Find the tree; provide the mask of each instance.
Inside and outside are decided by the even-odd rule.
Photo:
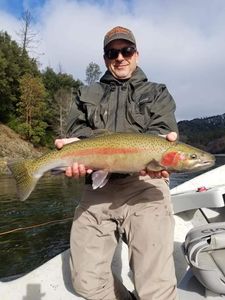
[[[52,98],[53,101],[54,95],[57,91],[58,90],[62,88],[73,88],[74,93],[76,91],[77,91],[80,86],[84,84],[79,80],[75,80],[72,75],[64,73],[58,72],[60,73],[56,73],[52,68],[48,67],[42,72],[42,76],[43,82],[50,98]]]
[[[38,33],[33,31],[31,27],[32,25],[32,16],[29,10],[27,10],[22,14],[21,21],[21,27],[19,31],[17,34],[20,38],[20,42],[22,49],[22,53],[24,54],[28,52],[29,51],[34,51],[34,48],[37,48],[38,39],[37,38]]]
[[[66,128],[68,116],[69,112],[71,108],[73,96],[72,91],[72,87],[71,90],[63,88],[61,88],[55,93],[54,97],[56,104],[56,110],[55,114],[57,122],[57,126],[55,128],[57,135],[58,136],[61,138],[65,137],[66,133]]]
[[[25,74],[25,73],[29,73],[37,76],[39,73],[37,65],[34,61],[30,59],[26,53],[22,54],[22,48],[20,48],[16,42],[12,40],[10,36],[5,32],[0,32],[0,122],[9,122],[16,117],[17,111],[16,113],[17,103],[20,96],[19,83],[19,78]]]
[[[46,105],[45,101],[46,93],[44,85],[40,77],[35,77],[29,74],[25,74],[19,81],[20,83],[20,87],[21,95],[20,100],[18,104],[18,111],[20,115],[20,124],[18,124],[17,130],[22,136],[36,145],[41,143],[42,139],[45,135],[45,130],[47,126],[47,122],[44,122],[44,118],[46,114]]]
[[[48,115],[46,119],[48,124],[50,125],[49,128],[52,132],[53,135],[57,134],[57,137],[65,137],[67,119],[68,113],[70,109],[72,101],[78,89],[83,83],[79,80],[75,80],[71,75],[64,73],[58,72],[60,73],[55,73],[54,70],[48,67],[42,74],[43,81],[46,89],[48,93],[47,97],[48,109]]]
[[[99,65],[93,62],[89,63],[89,64],[86,69],[86,78],[85,82],[86,81],[88,85],[90,85],[97,81],[100,77],[100,76],[102,73],[100,69]]]

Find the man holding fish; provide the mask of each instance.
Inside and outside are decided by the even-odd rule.
[[[99,173],[96,180],[104,183],[102,188],[92,189],[90,175],[93,171],[86,166],[75,162],[66,169],[66,176],[78,178],[86,175],[86,183],[84,193],[75,213],[71,234],[71,268],[73,284],[76,292],[86,299],[99,300],[127,300],[131,299],[150,300],[177,300],[176,283],[173,258],[173,242],[174,222],[168,183],[169,174],[166,170],[152,171],[148,169],[140,170],[139,174],[124,174],[114,173],[107,175]],[[149,82],[143,72],[138,65],[139,56],[134,35],[129,29],[118,26],[108,31],[104,39],[104,59],[107,70],[101,79],[99,83],[81,88],[73,104],[68,122],[68,139],[56,140],[56,148],[61,148],[67,143],[92,136],[104,129],[110,132],[129,132],[162,135],[169,141],[176,141],[178,129],[174,115],[175,104],[165,85]],[[129,250],[129,258],[135,289],[134,294],[127,290],[117,276],[111,272],[111,262],[120,237],[127,242]]]
[[[177,137],[177,126],[174,115],[175,104],[165,85],[149,82],[141,69],[137,66],[139,55],[133,33],[128,29],[118,26],[106,33],[104,40],[104,58],[107,70],[99,82],[89,86],[83,86],[79,91],[73,103],[68,122],[68,138],[55,141],[58,150],[53,150],[36,159],[8,162],[8,166],[16,180],[18,195],[22,201],[27,199],[44,173],[53,169],[64,169],[67,176],[78,178],[86,175],[86,182],[81,201],[76,209],[71,232],[71,271],[74,288],[78,294],[89,300],[172,300],[177,299],[176,281],[173,258],[173,242],[174,222],[168,183],[169,172],[198,171],[212,166],[216,160],[214,156],[199,149],[175,141]],[[129,292],[119,279],[111,270],[111,261],[121,237],[128,245],[130,266],[133,273],[134,293]]]
[[[139,55],[133,33],[128,29],[118,26],[108,32],[104,39],[104,58],[107,69],[100,82],[90,86],[83,86],[78,93],[71,110],[68,122],[68,138],[55,141],[57,149],[49,152],[36,159],[8,162],[8,166],[16,180],[18,195],[22,201],[27,199],[44,173],[53,169],[66,169],[66,176],[78,178],[86,175],[86,182],[81,201],[76,209],[71,232],[71,269],[73,284],[77,293],[89,300],[172,300],[177,299],[176,282],[173,259],[173,240],[174,222],[168,183],[169,172],[195,171],[205,169],[213,165],[215,161],[215,156],[196,148],[175,141],[177,136],[177,126],[174,115],[175,104],[165,85],[149,82],[141,69],[137,66]],[[126,289],[116,274],[112,274],[111,264],[114,253],[121,237],[128,244],[130,268],[133,272],[134,294]]]

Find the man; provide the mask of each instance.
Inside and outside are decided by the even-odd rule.
[[[75,164],[66,170],[66,175],[75,177],[86,176],[86,183],[83,195],[75,214],[71,234],[71,268],[73,284],[76,292],[86,299],[95,300],[129,300],[133,299],[148,300],[176,300],[176,282],[173,259],[173,239],[174,223],[168,185],[168,172],[149,172],[140,169],[140,174],[112,174],[108,182],[103,188],[92,190],[90,175],[91,171],[87,166]],[[175,141],[177,134],[177,126],[174,115],[175,103],[164,84],[149,83],[144,73],[137,65],[139,56],[134,35],[129,29],[118,26],[108,32],[104,39],[104,59],[107,70],[99,82],[89,87],[85,86],[81,88],[73,104],[68,123],[68,134],[71,138],[56,141],[56,145],[59,149],[65,144],[78,139],[92,136],[101,129],[119,132],[138,132],[148,134],[164,135],[168,140]],[[120,237],[121,235],[128,245],[130,266],[133,272],[135,295],[128,291],[119,280],[111,271],[111,262]]]

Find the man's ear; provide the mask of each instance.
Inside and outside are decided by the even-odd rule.
[[[103,56],[104,62],[107,69],[107,58],[104,54]]]
[[[136,62],[139,63],[139,53],[140,52],[136,51]]]

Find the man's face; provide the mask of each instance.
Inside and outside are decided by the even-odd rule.
[[[121,52],[119,53],[117,58],[113,59],[110,59],[105,56],[107,55],[104,55],[105,64],[107,68],[112,74],[114,77],[120,80],[127,79],[131,77],[137,66],[139,55],[137,51],[135,51],[133,55],[129,57],[124,57]],[[132,44],[125,40],[114,40],[116,41],[112,41],[107,47],[107,51],[109,49],[121,49],[126,47],[130,47]]]

